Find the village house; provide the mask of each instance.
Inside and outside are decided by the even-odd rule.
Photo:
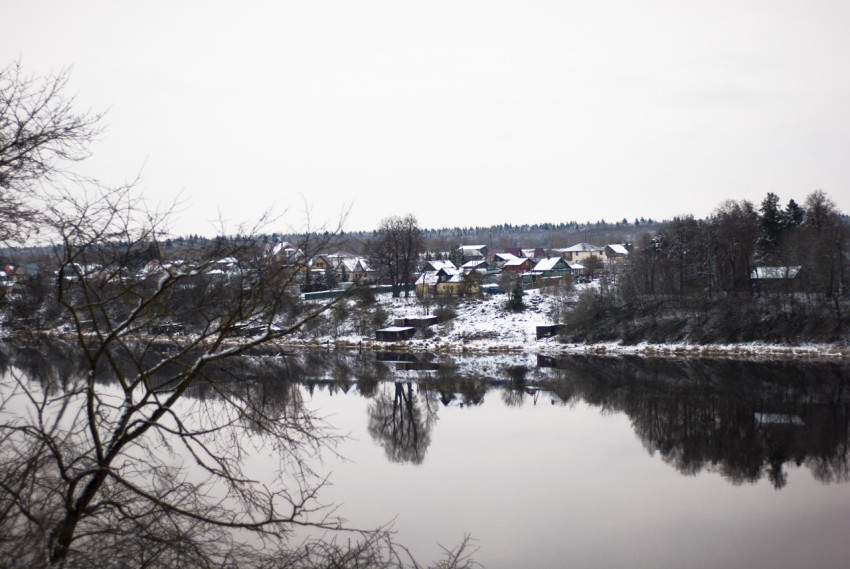
[[[606,259],[611,262],[616,262],[621,263],[628,259],[629,252],[625,244],[610,244],[605,246],[604,254]]]
[[[285,265],[295,264],[303,259],[304,255],[303,251],[297,244],[286,241],[274,242],[266,244],[265,249],[266,254],[272,256],[281,263]]]
[[[339,267],[340,279],[344,281],[363,283],[370,283],[375,281],[377,272],[371,268],[366,258],[362,257],[351,257],[347,258],[343,258]]]
[[[459,267],[463,272],[468,273],[472,271],[477,271],[487,273],[485,272],[489,269],[489,265],[486,260],[482,259],[468,261]]]
[[[496,255],[505,255],[503,254],[511,255],[515,257],[522,257],[521,249],[517,247],[518,248],[493,248],[488,251],[488,261],[494,264]]]
[[[435,272],[440,270],[444,268],[453,270],[457,269],[456,265],[450,260],[428,260],[423,267],[423,272]]]
[[[530,271],[536,263],[531,258],[515,258],[515,259],[507,261],[501,266],[502,273],[510,273],[521,274]]]
[[[508,252],[502,252],[500,253],[496,253],[491,255],[492,265],[496,268],[502,268],[507,261],[516,260],[520,258],[518,256]]]
[[[316,271],[324,271],[334,267],[332,260],[328,256],[323,254],[324,255],[318,255],[312,258],[309,264],[310,269]]]
[[[419,295],[436,294],[456,295],[467,294],[476,294],[480,292],[480,278],[470,275],[459,269],[443,268],[437,271],[429,271],[422,274],[416,281],[416,292]]]
[[[35,278],[39,276],[41,272],[41,269],[39,265],[35,263],[25,263],[18,265],[12,265],[6,264],[3,269],[7,279],[10,282],[24,282]]]
[[[801,266],[763,266],[756,267],[751,271],[750,278],[757,293],[798,291],[802,289],[801,270]]]
[[[593,256],[597,257],[601,260],[603,260],[605,248],[586,243],[580,243],[567,248],[556,249],[552,250],[563,257],[565,261],[577,262],[581,263]]]
[[[518,256],[531,259],[536,262],[546,257],[545,252],[543,248],[538,247],[536,248],[525,248],[521,249],[521,254]]]
[[[532,285],[541,285],[544,281],[551,282],[559,280],[563,281],[568,276],[572,274],[570,265],[561,257],[549,257],[539,261],[531,270],[523,275],[529,280]]]
[[[464,261],[473,260],[486,259],[488,252],[488,247],[485,245],[462,245],[457,248]]]

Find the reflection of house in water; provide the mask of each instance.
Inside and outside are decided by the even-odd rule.
[[[385,351],[376,353],[376,360],[387,363],[393,363],[396,371],[437,371],[441,368],[438,362],[420,360],[415,354],[408,353],[388,352]]]
[[[465,381],[457,381],[453,383],[448,381],[436,382],[433,384],[429,384],[425,387],[431,393],[446,407],[460,407],[480,405],[483,402],[484,396],[491,387],[487,382],[479,380],[467,380]]]

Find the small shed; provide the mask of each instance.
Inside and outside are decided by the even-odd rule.
[[[376,340],[381,341],[396,341],[409,339],[415,335],[416,328],[409,326],[393,326],[384,329],[376,330]]]
[[[536,337],[538,340],[542,338],[556,336],[561,330],[565,329],[565,325],[559,324],[555,324],[553,325],[540,325],[536,327]]]
[[[398,327],[427,327],[438,323],[438,317],[433,315],[416,318],[398,318],[394,320],[394,325]]]

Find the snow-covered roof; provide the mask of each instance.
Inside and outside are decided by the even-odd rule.
[[[519,266],[529,261],[529,259],[527,258],[518,258],[514,257],[514,258],[509,260],[505,262],[504,266],[506,267],[515,266]]]
[[[371,270],[367,259],[362,257],[354,257],[350,258],[344,258],[341,260],[341,264],[349,273],[362,272],[366,272]]]
[[[464,274],[462,270],[451,268],[443,268],[437,271],[426,271],[418,278],[415,284],[424,284],[432,286],[438,283],[441,275],[447,277],[445,282],[460,282],[464,279]]]
[[[355,258],[358,256],[356,255],[346,251],[340,250],[338,250],[328,254],[328,256],[332,257],[347,258]]]
[[[437,284],[438,280],[438,271],[427,271],[418,278],[415,283],[417,285],[426,285],[433,286]]]
[[[453,262],[449,260],[432,260],[427,262],[427,265],[430,265],[435,272],[443,268],[450,269],[455,269],[457,268]]]
[[[555,269],[558,263],[563,261],[561,257],[551,257],[540,260],[533,268],[532,271],[550,271]]]
[[[463,269],[473,269],[478,268],[481,264],[487,264],[485,260],[478,259],[480,260],[472,260],[465,263],[461,265],[462,270]]]
[[[296,244],[286,241],[281,242],[271,243],[267,244],[267,248],[273,256],[282,255],[288,257],[297,256],[301,256],[304,254]]]
[[[479,252],[487,246],[485,245],[462,245],[458,248],[462,251],[467,252],[471,251],[475,251]]]
[[[757,267],[753,269],[750,275],[750,278],[755,280],[772,279],[792,279],[797,277],[801,268],[800,266],[788,266],[786,267]]]
[[[583,270],[587,267],[579,263],[573,262],[567,262],[567,264],[571,270]]]
[[[599,247],[588,243],[579,243],[563,250],[569,252],[597,252],[605,250],[603,247]]]
[[[625,246],[621,244],[610,244],[606,246],[616,254],[623,255],[628,255],[629,253]]]
[[[519,259],[517,256],[511,253],[497,253],[493,255],[494,259],[497,259],[502,260],[507,262],[507,261]]]

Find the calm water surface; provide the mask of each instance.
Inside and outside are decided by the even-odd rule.
[[[349,437],[337,449],[341,457],[326,452],[316,471],[329,474],[332,485],[321,494],[323,503],[336,504],[351,526],[370,529],[395,520],[396,540],[408,547],[422,563],[440,557],[439,544],[454,546],[469,532],[477,541],[476,560],[490,569],[521,567],[642,568],[850,568],[850,489],[848,467],[850,412],[850,367],[833,363],[748,362],[609,358],[506,356],[457,358],[423,355],[310,353],[243,358],[221,372],[223,378],[274,408],[305,405]],[[44,384],[73,373],[73,359],[43,358],[44,350],[22,350],[13,359],[22,370]],[[254,451],[249,472],[271,476],[280,459],[266,450]],[[206,400],[214,408],[215,391],[200,384],[186,403]]]
[[[339,449],[346,460],[327,459],[333,485],[325,494],[326,500],[341,504],[341,512],[354,526],[371,527],[394,518],[399,540],[421,559],[436,558],[439,544],[453,545],[468,532],[478,541],[477,560],[487,567],[850,567],[850,495],[847,440],[850,394],[846,367],[830,364],[653,361],[634,358],[548,360],[492,358],[454,360],[426,359],[424,363],[364,363],[365,356],[335,363],[334,371],[303,386],[306,403],[351,437]]]

